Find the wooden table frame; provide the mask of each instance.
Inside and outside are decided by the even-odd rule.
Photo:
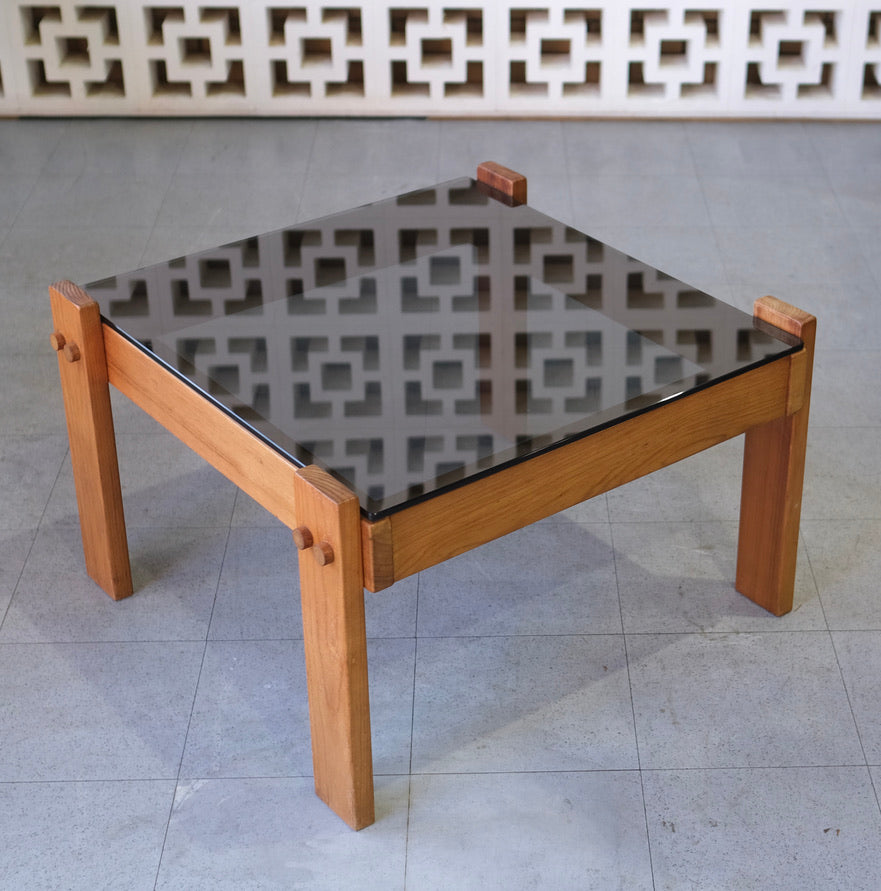
[[[300,552],[299,566],[315,786],[317,794],[355,830],[375,820],[368,694],[364,588],[377,592],[408,576],[745,432],[736,589],[777,616],[792,608],[816,323],[814,317],[771,297],[756,300],[754,317],[801,338],[804,347],[793,353],[565,445],[374,521],[362,516],[357,496],[319,467],[298,468],[112,328],[103,324],[97,303],[78,286],[64,280],[49,288],[55,330],[50,341],[58,356],[86,565],[89,575],[115,600],[133,593],[108,383],[113,385],[290,528]],[[521,204],[526,198],[526,179],[491,162],[478,167],[478,178],[498,199]]]

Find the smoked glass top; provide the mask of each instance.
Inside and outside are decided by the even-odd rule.
[[[800,341],[526,206],[508,207],[471,179],[462,179],[85,285],[107,321],[299,465],[319,464],[355,490],[367,516],[376,517],[602,428],[794,350]]]

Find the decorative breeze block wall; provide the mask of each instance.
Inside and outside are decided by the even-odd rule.
[[[411,6],[376,1],[350,5],[302,0],[108,0],[104,2],[4,0],[0,6],[0,114],[43,115],[308,115],[603,116],[788,116],[878,118],[881,114],[881,0],[857,0],[830,5],[794,0],[761,4],[694,0],[636,4],[603,0],[581,8],[565,0],[515,2],[414,0]]]

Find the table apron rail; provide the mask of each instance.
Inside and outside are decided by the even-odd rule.
[[[390,515],[390,525],[379,539],[385,546],[374,548],[373,561],[392,562],[391,576],[396,581],[685,458],[774,419],[794,413],[801,407],[804,390],[806,358],[802,350],[664,405],[586,437]]]
[[[155,361],[109,326],[103,325],[109,382],[195,452],[289,527],[296,527],[293,481],[296,466]]]

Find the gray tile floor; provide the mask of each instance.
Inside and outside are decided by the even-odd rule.
[[[0,885],[16,889],[376,888],[873,889],[881,887],[881,438],[881,277],[881,124],[329,121],[47,121],[0,121]],[[733,441],[368,598],[378,821],[353,834],[313,797],[294,548],[280,525],[121,398],[114,401],[137,594],[115,605],[84,574],[45,286],[61,277],[82,282],[471,171],[489,157],[529,175],[531,203],[743,308],[768,292],[813,311],[820,323],[795,611],[773,619],[733,591],[741,443]]]

